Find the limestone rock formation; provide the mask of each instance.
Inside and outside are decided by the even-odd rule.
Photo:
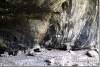
[[[91,49],[93,46],[93,49],[98,45],[97,40],[97,33],[99,25],[98,18],[98,0],[1,0],[0,3],[0,39],[3,39],[5,44],[7,45],[8,49],[12,50],[14,48],[19,50],[20,49],[24,49],[31,48],[35,45],[33,44],[40,44],[41,47],[45,47],[61,49],[69,49],[67,50],[74,49],[72,50],[78,49],[82,49],[87,48]]]

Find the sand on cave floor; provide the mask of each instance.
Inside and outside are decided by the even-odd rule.
[[[90,57],[86,55],[87,50],[84,50],[72,51],[69,53],[68,51],[56,50],[45,50],[47,49],[43,50],[40,52],[35,52],[34,51],[33,56],[28,56],[25,54],[21,53],[21,54],[16,56],[12,56],[0,57],[0,66],[97,66],[99,65],[99,55],[94,57]],[[48,61],[47,63],[46,60],[50,60],[51,61],[50,65],[48,65]]]

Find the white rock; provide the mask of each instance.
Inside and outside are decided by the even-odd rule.
[[[39,49],[41,48],[39,44],[35,44],[34,49],[40,48]]]
[[[98,57],[98,53],[97,52],[93,50],[89,50],[88,52],[87,50],[87,55],[91,57]]]
[[[34,49],[27,49],[25,52],[26,55],[33,56],[34,54]]]
[[[17,53],[17,57],[18,56],[24,55],[24,52],[19,50]]]
[[[2,55],[0,56],[7,57],[9,56],[8,52],[4,52],[4,54],[0,54]]]
[[[28,53],[28,54],[32,54],[33,55],[34,54],[34,50],[32,49],[30,49]]]

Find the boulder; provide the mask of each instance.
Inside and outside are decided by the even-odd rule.
[[[87,51],[86,55],[90,57],[98,57],[98,53],[94,50],[90,50],[88,51]]]

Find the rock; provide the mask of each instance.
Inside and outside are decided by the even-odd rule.
[[[34,48],[34,52],[41,52],[39,48],[35,49]]]
[[[25,54],[24,51],[19,50],[17,53],[17,56],[20,56]]]
[[[9,56],[8,52],[4,52],[4,54],[1,54],[1,57],[8,57]]]
[[[0,54],[3,54],[7,47],[7,45],[2,41],[4,40],[0,39]]]
[[[34,44],[36,45],[32,48],[35,49],[40,49],[41,48],[39,44]]]
[[[29,56],[34,56],[34,50],[33,49],[29,49],[25,51],[25,54]]]
[[[3,39],[0,39],[0,48],[6,48],[8,46],[4,43]]]
[[[86,55],[90,57],[98,57],[98,53],[94,50],[90,50],[88,51],[87,51]]]
[[[66,49],[66,46],[63,46],[65,45],[60,43],[66,42],[67,43],[68,41],[72,43],[75,47],[74,48],[82,49],[87,48],[90,44],[91,43],[90,42],[95,41],[92,45],[96,45],[94,43],[96,43],[96,39],[99,36],[95,36],[97,35],[98,25],[98,17],[99,13],[98,6],[98,0],[60,0],[7,0],[3,1],[3,0],[0,3],[0,11],[1,15],[0,20],[0,37],[9,42],[5,45],[9,46],[9,49],[15,48],[18,49],[24,47],[25,44],[25,48],[29,48],[34,46],[34,42],[36,38],[38,41],[37,43],[45,42],[44,40],[50,26],[50,25],[54,26],[52,30],[51,28],[50,37],[49,35],[48,39],[51,39],[52,44],[49,45],[53,48],[59,49],[62,48]],[[36,48],[35,52],[40,52],[40,48]],[[59,35],[60,33],[61,37],[60,36],[56,37],[56,35]],[[19,45],[17,44],[21,43],[24,45]],[[42,44],[45,45],[45,43]],[[64,40],[65,37],[65,42]],[[91,46],[93,47],[95,46]],[[69,47],[68,49],[70,49]],[[54,35],[51,35],[52,34]]]
[[[53,58],[51,58],[44,61],[48,64],[46,65],[52,65],[50,66],[54,65],[55,61],[55,59]]]
[[[34,49],[33,47],[34,51],[35,52],[41,52],[41,48],[39,44],[35,44]]]

